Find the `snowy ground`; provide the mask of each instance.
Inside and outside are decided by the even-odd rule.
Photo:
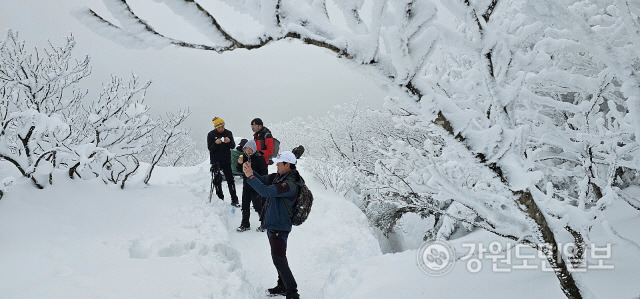
[[[187,168],[158,168],[150,186],[132,184],[124,190],[95,181],[68,180],[63,174],[57,177],[54,185],[38,191],[20,177],[6,188],[0,206],[0,298],[265,298],[264,290],[275,285],[276,277],[265,234],[253,230],[241,233],[235,231],[241,220],[240,210],[233,214],[228,203],[215,199],[207,205],[209,181],[206,165]],[[483,269],[478,273],[469,273],[465,260],[459,260],[450,273],[440,277],[428,276],[417,266],[415,250],[383,255],[365,217],[355,205],[328,191],[306,174],[302,163],[301,172],[315,195],[313,211],[306,223],[294,229],[289,239],[287,255],[303,298],[564,298],[552,273],[535,270],[516,270],[506,273],[491,272],[491,260],[483,260]],[[640,219],[638,212],[621,203],[609,210],[607,219],[620,234],[637,244],[619,238],[613,243],[612,258],[605,261],[616,269],[587,271],[581,278],[597,298],[638,298],[640,290],[636,283],[640,277],[640,233],[637,229]],[[453,242],[457,252],[463,253],[462,243],[502,241],[484,232],[477,232]],[[15,176],[6,164],[0,164],[0,177]],[[603,231],[594,231],[605,243],[611,237]],[[252,228],[259,226],[254,212],[251,218]]]

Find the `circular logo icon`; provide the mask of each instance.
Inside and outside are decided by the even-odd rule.
[[[419,267],[426,273],[433,276],[441,276],[447,273],[452,269],[456,259],[454,250],[450,243],[444,240],[434,240],[432,241],[428,241],[422,244],[417,253],[417,259]]]

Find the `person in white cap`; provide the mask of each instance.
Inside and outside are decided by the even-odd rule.
[[[304,181],[296,169],[296,157],[292,152],[286,151],[281,153],[273,160],[277,167],[277,172],[264,177],[254,172],[249,162],[243,163],[243,172],[247,178],[246,182],[260,195],[266,199],[262,217],[262,226],[266,229],[271,249],[272,259],[278,274],[277,286],[268,290],[269,295],[286,295],[286,298],[299,298],[296,281],[289,267],[286,255],[287,239],[292,227],[289,211],[293,209],[299,188],[305,185]]]

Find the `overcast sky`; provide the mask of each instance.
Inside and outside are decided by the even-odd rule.
[[[73,54],[78,57],[86,55],[91,57],[92,75],[82,82],[83,88],[97,90],[113,75],[126,78],[132,73],[152,82],[145,101],[154,114],[186,106],[191,108],[192,114],[186,123],[199,147],[204,147],[206,135],[212,128],[211,117],[216,116],[222,117],[236,136],[248,137],[252,134],[249,124],[254,117],[261,117],[267,126],[272,123],[290,120],[297,116],[320,116],[337,104],[348,102],[360,95],[366,104],[374,108],[381,108],[387,92],[362,73],[349,66],[327,50],[294,42],[281,41],[260,49],[248,51],[241,50],[220,54],[214,52],[170,47],[160,49],[132,50],[99,36],[76,20],[70,13],[73,9],[84,5],[101,11],[102,3],[96,0],[72,0],[56,1],[34,0],[0,0],[0,28],[4,39],[9,28],[19,31],[21,39],[27,40],[27,47],[42,46],[49,40],[56,46],[63,42],[62,36],[73,34],[77,44]],[[173,29],[172,35],[181,34],[184,25],[172,19],[165,19],[155,27],[160,31]],[[161,15],[164,9],[152,0],[136,0],[137,8],[155,12]],[[237,18],[220,6],[224,18]],[[198,39],[190,31],[183,36],[189,39]]]

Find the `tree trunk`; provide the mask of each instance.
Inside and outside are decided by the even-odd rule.
[[[538,250],[542,250],[560,283],[562,290],[568,298],[573,299],[583,298],[578,287],[562,256],[561,249],[558,248],[553,231],[550,228],[543,214],[538,207],[529,191],[520,191],[518,201],[530,218],[534,220],[540,235],[538,237],[543,243],[550,246],[541,246]]]
[[[74,179],[74,172],[75,174],[78,166],[79,168],[80,164],[79,162],[77,163],[71,167],[69,169],[68,173],[70,178],[73,179]],[[79,175],[78,175],[79,177],[81,176]]]
[[[44,186],[37,181],[36,178],[31,175],[30,174],[30,178],[35,185],[38,189],[44,189]]]

